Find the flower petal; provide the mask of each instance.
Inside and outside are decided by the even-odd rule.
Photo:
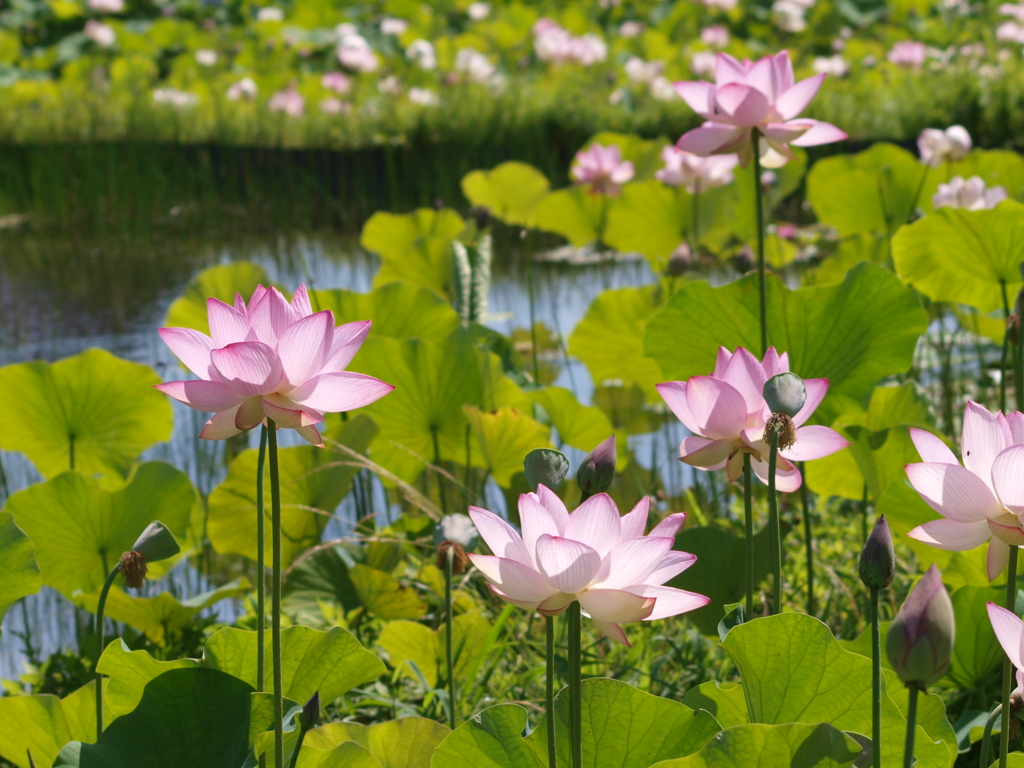
[[[724,381],[705,376],[696,376],[689,379],[686,386],[687,404],[698,428],[697,434],[713,439],[735,438],[746,425],[747,416],[746,401],[736,389]]]
[[[686,382],[674,381],[657,384],[656,388],[663,399],[676,416],[690,432],[696,433],[700,431],[696,421],[690,412],[686,397]]]
[[[688,105],[698,114],[707,119],[712,118],[715,89],[713,85],[704,81],[687,81],[685,82],[677,82],[673,84],[676,91]]]
[[[549,584],[558,591],[575,594],[585,589],[593,579],[601,565],[601,556],[597,551],[583,543],[572,539],[543,535],[538,539],[536,552],[538,568]]]
[[[307,426],[301,426],[293,428],[299,435],[309,443],[317,447],[324,448],[324,443],[321,434],[314,424]]]
[[[185,404],[197,410],[215,413],[235,408],[242,401],[244,396],[233,387],[222,382],[201,380],[167,382],[155,385],[156,389]]]
[[[328,359],[323,368],[324,372],[344,370],[355,356],[363,343],[372,326],[372,321],[358,321],[341,325],[334,329],[332,345]]]
[[[212,418],[208,420],[199,434],[199,438],[209,440],[218,440],[233,437],[241,432],[235,425],[235,415],[238,405],[234,408],[216,413]]]
[[[286,328],[277,343],[277,354],[280,359],[286,381],[293,387],[298,387],[321,372],[331,350],[334,325],[333,313],[329,310],[306,316]]]
[[[536,493],[540,502],[545,508],[555,521],[559,531],[558,535],[563,536],[568,525],[569,521],[569,514],[564,503],[558,495],[544,485],[539,485]]]
[[[646,619],[654,609],[655,599],[616,589],[591,589],[578,595],[580,606],[593,620],[618,623],[630,623]]]
[[[213,341],[209,336],[193,329],[185,328],[160,328],[158,332],[161,338],[174,354],[188,370],[203,379],[210,379],[209,371],[211,364],[210,354],[213,347]]]
[[[716,58],[715,75],[716,84],[720,86],[734,82],[745,82],[749,69],[744,63],[725,53],[719,53]]]
[[[556,593],[545,581],[541,574],[532,568],[517,561],[501,557],[472,554],[468,556],[474,565],[490,583],[498,587],[505,596],[520,603],[530,603],[536,605]]]
[[[319,374],[287,395],[296,402],[303,404],[322,412],[346,412],[365,406],[378,400],[394,390],[394,386],[368,375],[346,371]]]
[[[776,473],[776,488],[777,492],[793,493],[799,489],[802,483],[802,478],[799,469],[789,463],[785,456],[780,455],[777,462]],[[755,475],[766,485],[768,485],[769,466],[767,450],[764,452],[765,460],[759,460],[753,456],[751,460],[751,465]]]
[[[294,293],[290,302],[291,307],[296,320],[300,320],[305,317],[310,316],[313,312],[306,286],[303,282]]]
[[[630,512],[621,518],[621,537],[622,541],[644,536],[649,513],[650,497],[644,495]]]
[[[621,528],[620,515],[614,502],[608,494],[600,493],[592,496],[584,502],[571,514],[565,532],[565,538],[580,542],[592,548],[603,557],[621,541]]]
[[[1020,444],[1024,444],[1024,413],[1016,411],[1006,415],[1006,423],[1011,435],[1011,444],[1015,445]]]
[[[989,541],[986,562],[987,575],[990,582],[1003,573],[1008,565],[1010,549],[1009,545],[994,536]]]
[[[1002,510],[994,494],[978,476],[957,464],[914,463],[906,466],[907,475],[911,484],[925,502],[944,517],[962,522],[972,523],[1002,514]]]
[[[995,459],[992,465],[992,481],[997,495],[1004,506],[1016,515],[1024,515],[1024,445],[1017,445],[1008,448],[1000,453]]]
[[[985,481],[995,491],[992,479],[993,463],[998,455],[1012,443],[1012,436],[1006,423],[1002,422],[986,408],[974,402],[968,402],[964,412],[961,443],[964,467]]]
[[[644,581],[647,585],[661,585],[687,569],[697,560],[697,556],[690,553],[672,550],[666,554]]]
[[[643,583],[672,548],[675,540],[671,537],[656,537],[650,536],[630,539],[621,543],[611,550],[603,560],[600,571],[593,584],[593,588],[620,589]]]
[[[232,343],[254,340],[254,335],[246,316],[233,307],[215,298],[207,298],[208,321],[211,333],[213,348],[220,348]]]
[[[622,627],[616,623],[593,620],[593,624],[599,632],[614,642],[632,648]]]
[[[258,297],[254,296],[249,305],[247,314],[250,325],[255,332],[258,340],[272,347],[276,346],[279,340],[286,330],[297,319],[289,303],[277,288],[272,287]]]
[[[847,134],[838,128],[830,124],[815,120],[802,119],[801,122],[812,124],[808,130],[799,138],[791,142],[794,146],[803,147],[820,145],[844,140],[848,138]]]
[[[749,128],[709,122],[684,134],[676,144],[679,149],[701,156],[707,156],[738,142],[749,134]]]
[[[523,541],[527,551],[536,563],[536,543],[541,535],[560,536],[556,522],[541,503],[534,493],[520,495],[518,505]]]
[[[829,385],[829,379],[805,379],[806,399],[804,405],[793,418],[794,424],[798,427],[802,426],[813,413],[824,398],[827,393]],[[786,360],[785,367],[782,368],[780,359],[780,372],[783,370],[788,371],[788,360]]]
[[[666,618],[700,608],[708,604],[712,599],[703,595],[665,586],[642,585],[637,587],[633,587],[628,590],[643,597],[654,597],[656,601],[653,611],[646,620],[650,621]]]
[[[570,604],[576,600],[576,596],[560,592],[556,592],[555,594],[545,600],[536,607],[538,611],[547,616],[551,616],[561,614]]]
[[[743,348],[739,348],[732,357],[723,374],[721,379],[732,386],[743,398],[746,404],[748,415],[760,415],[765,405],[763,390],[767,377],[763,366],[752,354]]]
[[[674,513],[669,515],[657,524],[648,536],[655,537],[674,537],[685,521],[686,513]]]
[[[733,451],[733,443],[732,439],[710,440],[697,436],[689,436],[684,438],[680,446],[680,460],[689,465],[705,469],[720,469]]]
[[[790,120],[800,115],[813,99],[820,88],[825,76],[824,74],[819,74],[798,82],[776,97],[774,105],[775,111],[782,120]]]
[[[756,88],[738,83],[732,83],[716,88],[715,92],[716,114],[716,119],[722,122],[731,123],[737,126],[750,127],[756,126],[762,123],[768,115],[770,104],[766,95]]]
[[[261,397],[261,404],[266,416],[273,420],[277,428],[292,429],[299,429],[322,423],[324,419],[322,414],[308,407],[303,407],[296,403],[291,402],[286,398],[274,395]]]
[[[211,359],[219,378],[241,394],[247,396],[265,395],[274,392],[277,388],[282,376],[282,367],[276,352],[267,344],[257,341],[235,342],[211,352]]]
[[[1018,669],[1024,668],[1024,654],[1021,649],[1024,644],[1024,623],[1015,613],[992,602],[987,602],[986,606],[992,627],[1001,646],[1013,665]]]
[[[924,430],[910,427],[909,431],[913,442],[923,462],[928,463],[949,464],[958,465],[959,463],[956,457],[946,444],[938,437]]]
[[[265,414],[260,397],[251,397],[242,401],[235,413],[235,427],[239,430],[244,431],[253,428],[263,422]]]
[[[796,442],[790,447],[779,452],[783,456],[791,461],[804,461],[818,459],[832,454],[847,447],[850,443],[837,432],[828,427],[814,425],[796,428]]]
[[[915,528],[908,533],[909,537],[938,548],[951,551],[966,551],[981,545],[992,535],[986,522],[962,522],[943,518],[925,523]]]
[[[766,378],[770,378],[782,372],[788,372],[788,364],[783,366],[781,358],[773,345],[766,352],[763,358],[762,363]],[[806,386],[812,381],[825,381],[827,386],[827,380],[804,380]],[[807,396],[810,401],[811,393],[808,386]],[[800,422],[796,423],[799,427]]]
[[[503,519],[489,511],[477,507],[471,506],[468,511],[474,525],[486,544],[496,556],[514,560],[529,567],[533,568],[533,559],[528,552],[520,535]]]

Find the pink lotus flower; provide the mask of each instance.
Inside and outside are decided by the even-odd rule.
[[[160,336],[184,365],[200,379],[160,383],[156,388],[194,409],[214,414],[198,436],[212,440],[229,438],[262,423],[267,416],[279,427],[294,429],[308,442],[322,447],[323,443],[315,425],[324,422],[324,413],[347,411],[367,405],[390,393],[395,387],[372,377],[344,370],[361,346],[371,326],[370,321],[352,322],[336,328],[331,310],[313,313],[304,284],[289,301],[275,288],[257,287],[248,306],[237,294],[233,307],[213,297],[207,300],[211,336],[189,328],[160,328]]]
[[[742,474],[743,454],[751,454],[753,472],[767,485],[768,477],[769,445],[762,440],[766,424],[771,414],[762,393],[765,382],[774,375],[789,371],[788,353],[778,355],[773,347],[768,349],[762,363],[741,346],[733,354],[723,347],[719,351],[714,372],[708,376],[695,376],[684,382],[670,382],[657,385],[658,391],[671,409],[693,435],[685,438],[680,445],[680,457],[683,462],[703,470],[726,469],[731,482]],[[793,446],[779,451],[775,485],[782,492],[797,491],[803,478],[793,462],[822,458],[846,447],[849,443],[836,431],[824,426],[803,426],[827,393],[828,379],[805,379],[807,401],[794,418],[796,441]]]
[[[825,75],[819,74],[795,84],[788,50],[772,56],[766,56],[755,62],[739,60],[720,52],[716,60],[715,85],[702,81],[679,82],[674,85],[686,103],[708,122],[686,133],[678,142],[678,148],[701,155],[738,153],[741,165],[746,168],[753,156],[752,131],[757,130],[760,137],[759,151],[764,167],[780,167],[794,156],[788,146],[811,146],[830,143],[848,138],[844,132],[830,124],[811,119],[797,117],[817,94]]]
[[[629,514],[621,517],[611,497],[599,492],[580,505],[571,515],[557,495],[541,484],[536,493],[521,494],[519,502],[522,536],[503,519],[486,510],[470,506],[469,516],[494,555],[468,555],[499,597],[513,605],[549,615],[560,614],[575,600],[600,632],[619,644],[630,645],[620,624],[639,621],[662,619],[696,609],[710,602],[708,597],[661,585],[696,562],[695,555],[672,550],[675,535],[684,522],[685,514],[671,514],[645,537],[649,500],[644,497]]]
[[[943,517],[909,531],[910,537],[939,548],[954,551],[969,550],[988,541],[987,571],[990,582],[1003,572],[1007,564],[1010,546],[1024,546],[1024,527],[1020,518],[1024,511],[1024,478],[1019,470],[1024,462],[1024,414],[1015,412],[1005,416],[1001,413],[993,414],[977,403],[969,402],[964,413],[962,433],[963,467],[941,439],[923,430],[910,429],[911,436],[923,462],[906,465],[908,480],[924,501]]]
[[[1024,696],[1024,622],[1015,613],[992,602],[987,602],[987,609],[992,627],[1001,646],[1015,668],[1016,674],[1017,687],[1010,696]]]
[[[665,165],[654,174],[655,178],[670,186],[678,186],[683,185],[690,194],[694,194],[732,183],[734,179],[733,171],[739,161],[736,155],[721,155],[709,157],[702,157],[679,149],[671,145],[666,145],[661,151],[661,158]]]
[[[887,54],[887,59],[891,62],[899,66],[914,68],[922,66],[926,58],[927,49],[924,43],[912,41],[902,41],[895,44]]]
[[[577,184],[589,184],[591,193],[617,196],[621,190],[621,185],[631,180],[635,175],[635,169],[632,162],[622,160],[620,149],[616,144],[606,147],[598,143],[593,143],[590,147],[577,153],[570,174]]]

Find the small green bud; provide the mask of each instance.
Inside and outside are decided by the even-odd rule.
[[[601,443],[585,457],[577,472],[577,483],[580,489],[584,494],[591,495],[605,491],[613,483],[617,456],[615,434]]]
[[[859,564],[859,572],[862,582],[869,588],[881,589],[889,586],[893,578],[895,567],[895,557],[891,534],[884,515],[880,515],[862,551]]]
[[[478,532],[469,516],[464,514],[456,513],[443,517],[434,528],[434,544],[439,545],[447,540],[458,544],[465,549],[472,549],[476,546],[478,539]]]
[[[299,716],[299,722],[300,726],[303,730],[307,730],[316,726],[320,717],[320,698],[318,690],[312,696],[303,707],[302,711]]]
[[[955,638],[955,620],[953,606],[934,563],[914,588],[890,626],[886,644],[887,655],[893,668],[904,683],[917,685],[922,690],[942,677],[948,669]]]
[[[157,562],[172,557],[180,552],[180,548],[172,533],[160,521],[154,521],[148,525],[132,546],[132,550],[140,554],[148,563]]]
[[[530,451],[526,456],[524,462],[524,469],[527,480],[532,490],[536,491],[539,485],[543,485],[552,490],[557,490],[563,481],[569,469],[569,460],[563,453],[554,449],[541,448]]]
[[[772,413],[783,413],[792,418],[800,411],[806,401],[807,394],[803,380],[794,373],[785,372],[776,375],[767,380],[763,388],[763,396]]]

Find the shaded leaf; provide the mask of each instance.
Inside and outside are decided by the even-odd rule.
[[[838,768],[852,765],[861,752],[860,746],[854,739],[828,724],[809,725],[793,723],[778,725],[742,725],[729,729],[710,742],[698,753],[685,758],[657,763],[658,768],[763,768],[786,766],[790,768]]]

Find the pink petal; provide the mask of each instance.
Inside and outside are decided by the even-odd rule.
[[[286,381],[293,387],[298,387],[320,372],[327,360],[332,345],[334,324],[333,313],[329,310],[307,316],[286,328],[277,344],[277,354],[280,359]]]
[[[601,563],[601,555],[592,548],[581,542],[566,538],[543,535],[538,539],[536,552],[538,568],[552,587],[559,591],[576,595],[587,587],[599,570]]]
[[[923,500],[944,517],[966,523],[974,523],[1003,513],[995,496],[983,481],[971,472],[957,464],[914,463],[906,466],[907,478]]]
[[[536,562],[536,543],[541,535],[560,536],[556,522],[541,503],[535,494],[520,494],[518,506],[522,533],[522,538],[528,553],[532,554],[534,562]]]
[[[643,536],[645,531],[649,513],[650,497],[644,495],[630,512],[621,518],[621,539],[624,541]]]
[[[258,340],[272,347],[276,345],[287,328],[297,319],[288,301],[277,289],[272,287],[258,298],[254,297],[248,308],[248,319],[257,336]]]
[[[608,494],[600,493],[592,496],[584,502],[571,514],[565,532],[565,538],[580,542],[592,548],[603,557],[621,541],[621,530],[620,515],[614,502]]]
[[[788,365],[783,367],[779,356],[774,346],[771,346],[766,352],[763,358],[762,365],[765,375],[766,380],[782,372],[788,372]],[[810,392],[808,392],[808,398],[810,398]],[[806,385],[809,380],[805,380]]]
[[[245,301],[240,293],[236,292],[233,305],[235,309],[244,315],[246,315],[247,311]]]
[[[242,401],[235,413],[235,421],[234,426],[239,430],[244,431],[253,428],[263,422],[265,414],[260,397],[252,397]]]
[[[910,427],[909,432],[913,442],[923,462],[930,463],[959,465],[959,463],[951,450],[940,438],[924,430]]]
[[[686,386],[687,403],[696,425],[700,428],[694,431],[703,436],[713,439],[736,438],[746,425],[747,413],[746,403],[742,395],[734,388],[724,381],[704,376],[696,376],[689,379]]]
[[[995,519],[990,518],[987,522],[990,530],[995,537],[1012,546],[1024,546],[1024,530],[1020,519],[1014,515],[1006,513]]]
[[[213,347],[220,348],[233,343],[252,340],[254,335],[245,315],[233,307],[215,298],[207,299],[208,321],[210,327]]]
[[[563,536],[568,525],[569,521],[569,514],[564,503],[558,495],[544,485],[539,485],[536,493],[540,502],[545,508],[555,521],[559,531],[558,535]]]
[[[802,478],[799,470],[791,465],[783,455],[778,456],[776,471],[776,488],[777,492],[793,493],[799,489],[802,483]],[[754,473],[764,484],[768,486],[768,452],[765,450],[763,462],[752,456],[751,465]]]
[[[1016,411],[1006,415],[1006,423],[1011,435],[1011,440],[1013,445],[1024,444],[1024,413]]]
[[[154,386],[158,390],[183,403],[197,410],[214,413],[235,408],[243,400],[243,395],[230,385],[215,381],[197,380],[188,380],[162,383]]]
[[[731,123],[738,126],[751,127],[760,125],[768,115],[770,104],[765,94],[755,88],[737,83],[732,83],[716,89],[715,98],[717,107],[728,119],[723,121],[721,113],[717,115],[718,121]]]
[[[311,379],[287,395],[296,402],[310,407],[322,412],[341,412],[350,411],[370,404],[391,393],[396,387],[371,376],[347,371],[322,374]]]
[[[690,553],[678,551],[669,551],[644,581],[649,585],[661,585],[687,569],[697,560],[697,556]]]
[[[258,341],[236,342],[211,352],[211,360],[220,378],[240,393],[247,396],[264,395],[275,391],[282,378],[282,368],[280,360],[274,350],[266,344]]]
[[[344,370],[349,364],[359,350],[371,328],[371,321],[359,321],[342,325],[334,329],[333,336],[333,341],[329,357],[323,367],[323,371],[327,372]]]
[[[827,394],[829,383],[829,379],[805,379],[806,399],[803,406],[794,418],[794,424],[798,427],[802,426],[813,413]],[[788,360],[784,368],[778,372],[788,371]]]
[[[1024,629],[1024,623],[1015,613],[992,602],[987,602],[986,606],[992,627],[1001,646],[1013,665],[1018,669],[1024,668]]]
[[[774,72],[774,81],[776,85],[776,94],[782,94],[794,85],[794,76],[793,69],[788,50],[783,50],[772,57]]]
[[[538,611],[547,616],[560,615],[573,602],[576,600],[576,596],[560,592],[556,592],[555,594],[541,602],[537,607]]]
[[[696,433],[700,431],[696,421],[690,412],[686,399],[686,382],[674,381],[657,384],[656,388],[663,399],[676,416],[690,432]]]
[[[681,137],[677,143],[677,148],[702,156],[708,156],[742,140],[749,135],[749,128],[739,127],[717,123],[705,123],[704,125],[689,131]]]
[[[749,352],[740,347],[732,357],[723,374],[720,378],[739,392],[746,402],[747,414],[760,414],[765,405],[763,394],[764,385],[767,379],[764,368],[760,362]]]
[[[655,526],[652,530],[649,536],[654,537],[674,537],[683,525],[686,517],[685,513],[674,513],[669,515]]]
[[[317,447],[324,448],[324,443],[321,435],[317,428],[313,424],[308,426],[304,426],[294,427],[295,431],[309,443]]]
[[[712,441],[698,436],[689,436],[683,439],[680,448],[680,460],[692,466],[710,470],[723,468],[725,462],[734,449],[732,440],[726,439]]]
[[[513,529],[506,521],[490,512],[481,508],[470,506],[469,515],[483,540],[496,556],[514,560],[524,565],[532,568],[533,560],[518,532]]]
[[[739,451],[730,456],[726,466],[727,476],[730,482],[734,482],[741,476],[743,469],[743,452]]]
[[[646,620],[651,621],[666,618],[700,608],[710,603],[710,597],[670,587],[649,585],[642,585],[637,587],[630,588],[630,592],[646,597],[654,597],[656,601],[653,611]]]
[[[555,593],[540,574],[532,568],[517,561],[500,557],[470,554],[471,562],[485,577],[489,582],[500,588],[503,594],[515,601],[537,605]]]
[[[796,441],[794,445],[780,452],[780,454],[791,461],[804,461],[818,459],[832,454],[847,447],[850,443],[837,432],[828,427],[815,425],[800,427],[796,430]]]
[[[1002,504],[1013,513],[1018,516],[1024,514],[1024,445],[1010,446],[998,455],[993,463],[991,472],[993,484],[997,495]]]
[[[944,518],[937,520],[930,521],[908,532],[909,537],[938,548],[951,551],[966,551],[979,546],[991,537],[991,532],[986,522],[972,522],[968,523]]]
[[[630,539],[621,543],[611,550],[603,560],[600,571],[593,584],[593,588],[620,589],[643,583],[674,545],[674,538],[649,536]]]
[[[1006,570],[1009,560],[1010,546],[994,536],[989,541],[988,549],[986,559],[986,565],[988,580],[992,581]]]
[[[199,434],[199,438],[209,440],[218,440],[233,437],[241,432],[235,425],[235,416],[238,406],[234,408],[217,413],[210,419],[206,423]]]
[[[267,288],[260,284],[256,288],[250,298],[246,310],[246,315],[248,316],[250,310],[260,302],[267,292]],[[236,307],[238,307],[238,301],[240,297],[236,293]],[[246,305],[243,301],[243,307]]]
[[[1008,425],[999,421],[997,417],[982,406],[973,402],[968,402],[964,412],[962,431],[962,446],[964,466],[987,483],[993,489],[992,477],[993,463],[998,455],[1007,447],[1012,444],[1012,437]]]
[[[798,139],[791,142],[794,146],[803,147],[820,145],[844,140],[848,138],[847,134],[838,128],[830,124],[815,120],[809,120],[805,119],[800,122],[812,124],[808,131]]]
[[[801,81],[793,85],[775,99],[775,111],[782,120],[789,120],[797,117],[809,104],[820,88],[825,76],[824,74],[819,74]]]
[[[299,320],[312,314],[313,312],[306,286],[303,282],[294,293],[290,302],[293,313],[296,319]]]
[[[616,623],[593,620],[593,624],[598,631],[615,643],[632,648],[622,627]]]
[[[300,406],[280,396],[271,395],[261,398],[261,405],[267,417],[273,420],[277,428],[292,429],[300,429],[324,422],[323,415],[310,408]]]
[[[727,367],[732,357],[732,352],[723,346],[720,346],[716,356],[716,363],[713,375],[716,378],[722,378]]]
[[[765,138],[774,147],[785,146],[785,144],[794,141],[802,136],[809,130],[809,126],[800,124],[786,123],[768,123],[761,128],[762,132]]]
[[[591,589],[578,595],[580,606],[592,619],[603,622],[628,623],[640,621],[649,617],[655,606],[655,599],[648,597],[643,597],[626,591],[614,589]]]
[[[716,66],[715,73],[716,85],[721,86],[735,82],[743,83],[750,69],[729,54],[719,53],[716,59]]]
[[[161,328],[158,332],[161,338],[187,369],[203,379],[210,379],[209,370],[211,364],[210,354],[213,347],[213,341],[209,336],[193,329],[183,328]]]
[[[674,82],[674,88],[691,109],[707,119],[712,118],[715,87],[704,81]]]

